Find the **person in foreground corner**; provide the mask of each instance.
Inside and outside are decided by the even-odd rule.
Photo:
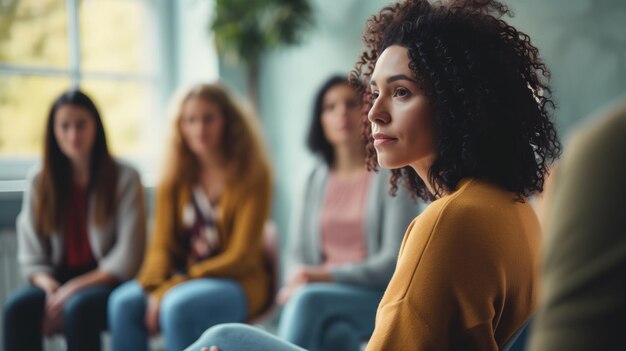
[[[530,350],[537,351],[619,350],[624,348],[623,330],[626,323],[626,255],[626,180],[626,118],[626,99],[607,111],[590,126],[577,132],[569,144],[555,177],[551,205],[548,210],[548,229],[543,253],[542,290],[539,310],[531,328]]]
[[[394,274],[378,307],[375,328],[366,350],[500,350],[532,316],[536,308],[540,227],[538,219],[527,200],[530,195],[541,191],[549,163],[560,155],[561,147],[551,117],[553,104],[548,83],[549,72],[528,37],[506,23],[501,17],[511,13],[506,6],[496,1],[461,0],[433,4],[425,0],[410,0],[385,7],[368,21],[364,38],[367,46],[352,75],[352,81],[360,87],[369,110],[368,151],[368,162],[393,170],[392,190],[401,182],[417,195],[433,201],[410,225],[404,237]],[[216,345],[222,351],[247,350],[300,350],[295,347],[250,328],[231,324],[213,327],[188,351]]]

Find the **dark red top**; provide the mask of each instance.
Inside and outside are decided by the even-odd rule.
[[[90,245],[87,230],[87,211],[88,197],[87,188],[74,184],[70,196],[68,206],[68,211],[66,215],[65,228],[65,269],[70,270],[79,269],[83,267],[95,265],[96,261],[93,255]]]

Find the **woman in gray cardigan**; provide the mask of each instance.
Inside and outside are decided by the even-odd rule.
[[[109,294],[117,284],[134,276],[142,260],[145,242],[145,215],[143,191],[138,173],[129,166],[115,161],[108,152],[102,121],[93,102],[82,92],[73,90],[63,94],[55,101],[48,116],[43,163],[29,175],[21,212],[17,218],[18,258],[22,272],[29,285],[13,293],[4,308],[5,350],[42,350],[42,336],[64,332],[69,350],[100,350],[100,332],[106,328],[106,307]]]
[[[365,163],[365,153],[361,135],[362,115],[356,94],[343,77],[333,77],[325,83],[317,95],[309,138],[309,148],[320,157],[306,179],[304,190],[288,242],[286,283],[279,293],[278,302],[285,305],[278,331],[280,337],[310,350],[359,350],[361,341],[373,332],[376,307],[394,271],[397,255],[406,227],[419,212],[419,205],[400,189],[395,197],[389,195],[389,171],[368,172]]]

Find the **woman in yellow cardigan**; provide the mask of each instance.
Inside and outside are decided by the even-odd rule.
[[[218,323],[241,321],[260,312],[268,298],[269,273],[263,268],[262,231],[269,214],[271,191],[271,176],[264,149],[252,120],[247,119],[224,88],[218,85],[197,85],[184,95],[176,113],[172,151],[164,178],[157,189],[152,240],[145,260],[137,280],[121,286],[110,296],[109,319],[113,348],[117,350],[148,350],[148,337],[163,331],[167,350],[181,350],[195,340],[206,328]]]

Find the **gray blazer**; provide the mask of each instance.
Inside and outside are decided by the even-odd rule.
[[[119,169],[119,177],[117,186],[118,202],[113,218],[102,228],[96,227],[93,222],[95,202],[94,196],[90,198],[88,206],[88,236],[91,249],[100,269],[113,275],[121,281],[127,280],[135,276],[143,259],[146,237],[145,203],[143,195],[143,190],[138,173],[128,165],[117,162]],[[23,277],[29,281],[33,274],[40,272],[46,272],[53,274],[63,261],[64,251],[64,236],[54,232],[46,238],[35,230],[34,207],[36,186],[40,172],[40,166],[36,166],[29,174],[27,188],[24,193],[21,213],[17,217],[18,257]]]
[[[351,284],[367,287],[385,289],[395,269],[398,252],[406,230],[412,219],[418,215],[423,207],[421,202],[413,201],[405,190],[400,188],[394,198],[388,194],[390,172],[382,169],[372,177],[366,205],[366,227],[368,258],[361,262],[332,268],[331,274],[336,282]],[[329,170],[326,164],[319,160],[307,176],[302,195],[298,199],[300,206],[296,213],[288,240],[287,265],[287,278],[296,267],[306,265],[321,265],[323,260],[320,245],[320,217],[325,198]]]

